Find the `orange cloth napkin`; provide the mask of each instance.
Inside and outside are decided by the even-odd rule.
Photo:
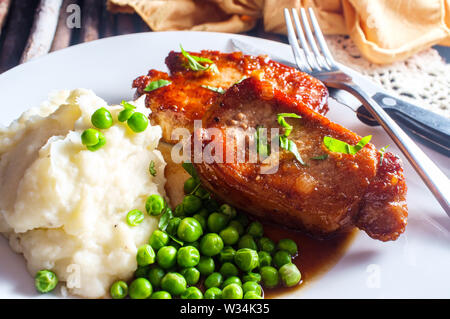
[[[313,7],[324,34],[349,34],[364,56],[372,62],[383,64],[405,59],[417,52],[436,44],[450,45],[450,0],[108,0],[108,8],[114,12],[137,12],[153,31],[186,30],[225,32],[237,33],[247,31],[254,27],[259,18],[263,18],[265,31],[286,34],[284,21],[283,8]]]

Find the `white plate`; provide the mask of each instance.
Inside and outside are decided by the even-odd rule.
[[[170,50],[179,50],[180,43],[188,50],[214,49],[226,52],[232,51],[230,38],[239,38],[276,55],[291,59],[291,51],[287,45],[262,39],[219,33],[177,32],[155,32],[114,37],[75,46],[53,53],[20,66],[0,75],[0,124],[7,125],[28,108],[36,106],[47,97],[48,93],[56,89],[69,89],[81,87],[93,89],[98,95],[113,104],[133,97],[134,91],[131,87],[132,80],[153,68],[165,71],[164,59]],[[361,232],[340,261],[323,276],[306,287],[283,297],[304,298],[450,298],[450,219],[432,196],[409,164],[404,159],[408,188],[409,221],[406,232],[395,242],[384,243],[373,240]],[[23,257],[12,252],[4,238],[0,238],[0,298],[27,298],[36,296],[32,277],[27,273]],[[373,134],[373,143],[378,147],[391,144],[390,151],[401,154],[381,128],[373,128],[360,123],[353,113],[343,106],[331,103],[329,117],[361,135]],[[445,157],[427,148],[422,148],[450,176],[450,161]]]

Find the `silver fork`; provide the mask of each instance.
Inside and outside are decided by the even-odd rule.
[[[400,149],[444,209],[450,218],[449,202],[450,198],[450,183],[447,177],[414,142],[382,108],[352,80],[351,76],[340,70],[328,48],[312,8],[308,8],[308,14],[304,8],[300,8],[300,18],[295,8],[291,10],[295,27],[295,31],[291,18],[289,10],[285,8],[284,12],[289,42],[293,51],[296,63],[299,69],[314,76],[323,82],[326,86],[338,89],[343,89],[351,93],[360,100],[360,101],[381,125]],[[310,23],[311,23],[314,33],[311,30]]]

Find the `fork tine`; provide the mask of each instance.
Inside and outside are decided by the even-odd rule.
[[[321,68],[328,70],[329,68],[326,62],[319,51],[319,49],[313,36],[309,22],[306,13],[305,9],[302,7],[300,8],[301,22],[305,33],[308,40],[309,45],[314,53],[314,59],[315,63],[319,66],[319,70]],[[294,9],[292,9],[294,16],[298,17],[297,11]]]
[[[302,27],[300,23],[299,17],[295,8],[291,9],[295,27],[297,32],[298,38],[300,42],[301,47],[306,55],[307,61],[309,65],[313,71],[320,71],[320,64],[319,64],[310,48],[310,46],[306,40]],[[314,48],[317,50],[317,47]]]
[[[317,41],[326,60],[331,69],[337,69],[337,67],[334,58],[333,58],[331,53],[329,50],[319,25],[312,8],[308,8],[308,11]]]
[[[307,62],[307,60],[305,54],[300,48],[298,44],[297,38],[294,30],[290,16],[289,10],[285,7],[284,11],[286,26],[287,27],[288,39],[291,47],[293,51],[294,56],[297,66],[304,72],[310,72],[312,71]]]

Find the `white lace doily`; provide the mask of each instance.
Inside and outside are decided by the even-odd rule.
[[[450,65],[445,62],[436,50],[432,49],[425,50],[413,56],[405,61],[395,63],[388,65],[380,65],[372,63],[363,58],[351,39],[347,36],[327,36],[327,42],[336,60],[345,65],[369,77],[375,82],[379,84],[389,91],[396,94],[406,100],[447,117],[450,117]]]

